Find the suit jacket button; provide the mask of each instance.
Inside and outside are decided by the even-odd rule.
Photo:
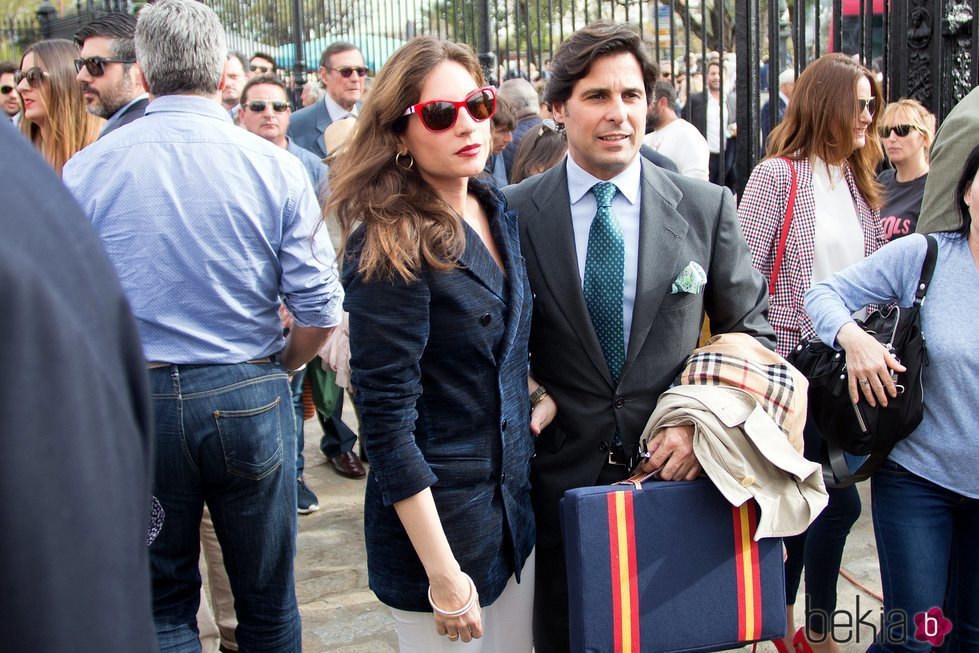
[[[599,445],[599,449],[603,454],[608,452],[609,450],[609,445],[606,441],[601,441]]]
[[[620,397],[619,397],[614,400],[614,407],[618,409],[623,407],[625,404],[625,399]]]
[[[504,419],[501,424],[501,430],[505,432],[507,430],[508,424],[508,420]]]
[[[480,322],[483,326],[487,326],[491,323],[492,319],[492,316],[488,313],[487,313],[480,317]]]

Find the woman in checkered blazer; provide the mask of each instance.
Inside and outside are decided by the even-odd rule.
[[[770,300],[769,318],[776,332],[778,353],[786,356],[801,339],[811,337],[815,331],[804,309],[804,297],[810,286],[874,252],[883,243],[880,220],[881,190],[876,181],[876,167],[883,157],[876,124],[883,102],[882,89],[871,72],[843,54],[828,54],[815,61],[800,75],[783,121],[768,137],[768,157],[754,169],[742,196],[737,214],[752,254],[753,265],[769,280]],[[861,512],[857,488],[830,489],[830,504],[804,535],[787,539],[786,577],[789,633],[794,630],[794,605],[804,565],[806,573],[807,628],[799,630],[792,641],[775,642],[783,653],[795,647],[798,653],[811,651],[836,653],[839,649],[828,631],[836,604],[836,582],[847,534]],[[820,460],[822,437],[807,423],[805,457]],[[792,215],[786,215],[792,197]]]

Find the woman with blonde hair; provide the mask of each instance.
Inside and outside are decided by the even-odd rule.
[[[21,100],[22,112],[20,128],[59,175],[68,159],[98,138],[100,128],[104,121],[88,113],[76,76],[75,61],[80,55],[78,47],[72,42],[64,39],[38,41],[30,46],[21,58],[20,69],[14,74]]]
[[[929,151],[935,132],[935,116],[917,101],[912,99],[902,99],[888,105],[881,118],[880,135],[887,157],[893,167],[883,170],[877,177],[884,189],[884,199],[881,214],[883,234],[886,241],[914,233],[921,207],[924,190],[929,168]]]
[[[507,211],[501,193],[478,179],[491,149],[490,119],[495,109],[495,89],[486,85],[475,53],[465,46],[420,36],[399,49],[383,67],[348,142],[347,153],[337,158],[331,171],[331,194],[324,213],[338,216],[342,230],[343,277],[349,321],[351,381],[370,467],[365,498],[365,529],[370,587],[382,602],[391,607],[402,653],[450,650],[530,652],[535,530],[529,479],[534,437],[556,414],[555,404],[527,373],[532,294],[520,250],[516,215]]]
[[[825,54],[807,67],[799,77],[784,119],[769,135],[769,156],[752,171],[737,212],[756,268],[768,279],[770,295],[769,319],[777,335],[777,351],[785,357],[801,340],[812,336],[815,330],[804,309],[804,297],[810,286],[873,253],[882,243],[879,209],[883,198],[875,173],[882,156],[877,127],[884,97],[873,73],[843,54]],[[860,513],[860,500],[855,487],[829,489],[829,505],[804,534],[787,539],[786,580],[789,634],[794,628],[794,606],[804,565],[807,592],[806,625],[791,639],[775,642],[781,651],[838,653],[838,644],[829,636],[836,603],[836,585],[847,534]],[[811,460],[822,460],[822,437],[809,422],[805,432],[805,456]]]

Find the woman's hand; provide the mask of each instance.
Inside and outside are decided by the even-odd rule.
[[[886,348],[865,332],[853,321],[845,324],[837,334],[837,343],[845,350],[850,399],[856,404],[862,393],[870,407],[876,406],[878,400],[883,407],[888,406],[888,396],[896,398],[898,393],[895,381],[892,377],[892,371],[901,372],[907,371]]]
[[[475,586],[466,575],[459,571],[446,576],[431,579],[430,597],[433,604],[444,611],[453,612],[463,608],[471,599],[473,603],[472,608],[460,616],[450,617],[440,614],[438,610],[433,610],[437,634],[447,636],[449,640],[467,642],[482,637],[481,613]]]
[[[531,415],[530,430],[534,436],[539,436],[543,429],[547,427],[557,415],[557,407],[556,403],[550,395],[545,395],[532,409]]]

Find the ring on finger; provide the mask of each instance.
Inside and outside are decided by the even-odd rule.
[[[866,386],[870,384],[870,381],[867,379],[861,379],[860,381],[859,379],[859,384],[863,386]]]
[[[448,639],[453,641],[458,640],[459,636],[458,632],[454,633],[447,633],[447,635]]]

